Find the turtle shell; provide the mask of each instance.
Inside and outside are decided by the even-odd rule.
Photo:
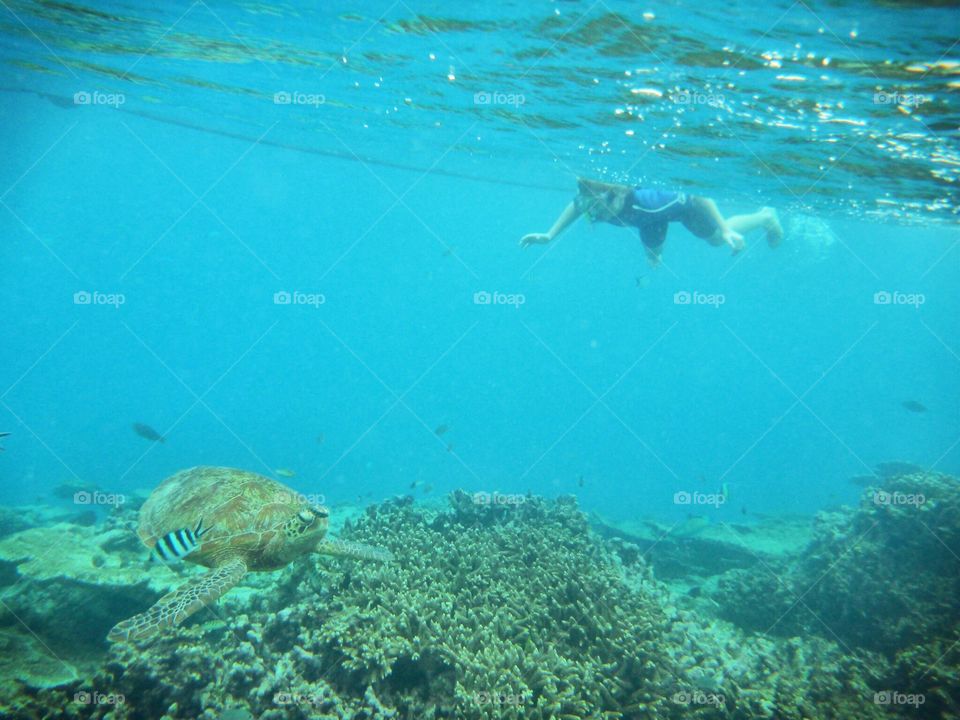
[[[249,570],[274,570],[282,567],[298,556],[315,550],[326,533],[328,525],[326,508],[309,503],[302,494],[278,482],[251,472],[229,468],[199,466],[181,471],[163,481],[151,494],[140,509],[138,533],[143,543],[152,549],[160,537],[183,528],[195,529],[202,519],[204,531],[199,547],[183,559],[208,567],[215,567],[234,557],[243,557]]]

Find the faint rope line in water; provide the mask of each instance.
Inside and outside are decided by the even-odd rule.
[[[176,173],[169,166],[146,142],[125,123],[121,122],[124,127],[196,200],[188,212],[199,204],[213,216],[261,266],[269,272],[279,282],[283,282],[278,274],[248,245],[243,241],[233,228],[229,225],[205,202],[204,198],[223,178],[226,173],[216,180],[214,185],[201,197]],[[229,168],[227,173],[251,150],[253,146]]]
[[[587,391],[594,399],[593,403],[541,454],[539,458],[522,473],[518,480],[524,479],[542,460],[568,434],[599,404],[601,405],[633,435],[641,444],[675,479],[679,479],[677,473],[659,457],[638,434],[611,409],[604,399],[673,329],[679,322],[675,322],[650,345],[641,354],[618,379],[601,394],[597,394],[548,344],[523,321],[519,320],[524,329],[566,369]]]
[[[62,265],[65,270],[73,276],[76,280],[80,280],[79,275],[68,265],[64,261],[33,229],[33,228],[20,218],[14,210],[4,201],[0,198],[0,204],[13,216],[16,221],[20,223],[27,232],[35,239]]]
[[[21,374],[19,378],[10,385],[0,396],[0,400],[6,397],[26,376],[30,374],[33,370],[49,353],[53,351],[66,336],[80,323],[78,319],[68,328],[32,363],[28,369]]]
[[[374,371],[327,323],[320,319],[319,321],[330,334],[334,337],[389,394],[393,396],[394,402],[358,437],[356,441],[337,458],[320,477],[318,482],[326,478],[353,449],[398,405],[401,405],[422,424],[427,431],[432,433],[428,424],[413,410],[404,402],[404,398],[451,352],[458,346],[466,336],[479,324],[478,320],[466,330],[441,354],[420,375],[403,393],[399,394]],[[449,452],[480,482],[478,474],[455,453]]]
[[[60,64],[79,82],[80,78],[67,63],[62,60],[5,2],[0,0],[0,4],[45,48],[56,61]]]
[[[124,72],[120,75],[120,79],[129,82],[128,76],[139,63],[146,57],[151,54],[152,50],[195,8],[198,4],[202,4],[199,0],[195,0],[190,6],[173,24],[166,28],[147,50],[140,54],[131,66]]]
[[[438,234],[430,228],[427,223],[404,202],[404,198],[425,178],[432,173],[434,169],[476,125],[476,120],[452,143],[439,155],[427,170],[420,175],[399,195],[373,170],[365,160],[355,153],[351,147],[341,139],[339,135],[323,122],[319,121],[331,136],[335,138],[355,160],[365,168],[395,199],[392,205],[337,258],[320,276],[321,281],[354,249],[397,205],[402,204],[415,219],[430,230],[436,239],[440,239]],[[454,254],[464,267],[479,280],[479,275],[458,256]],[[448,250],[452,250],[447,244],[439,240]]]
[[[21,174],[0,196],[0,203],[4,200],[9,193],[13,191],[18,184],[64,139],[80,122],[76,121],[64,132],[32,163],[30,167]]]
[[[843,551],[830,565],[803,593],[796,597],[795,601],[763,634],[769,634],[798,604],[802,604],[809,612],[829,629],[829,626],[820,619],[803,601],[803,600],[824,578],[828,576],[843,559],[847,555],[859,545],[867,535],[879,524],[876,520],[860,537]],[[792,594],[796,594],[793,590],[789,590]]]
[[[183,213],[153,242],[127,270],[120,275],[121,280],[125,278],[152,250],[162,240],[198,205],[203,203],[204,199],[251,151],[259,145],[261,140],[277,125],[276,121],[254,141],[200,196],[196,196],[194,203]],[[137,133],[130,132],[139,140]],[[189,187],[185,185],[190,193]]]
[[[195,401],[184,415],[190,412],[198,404],[202,405],[221,425],[231,433],[250,454],[254,458],[265,468],[270,472],[270,466],[245,442],[232,429],[204,400],[207,395],[268,335],[279,322],[279,319],[269,327],[199,396],[153,349],[150,345],[143,340],[126,322],[120,321],[124,327],[170,374],[188,393],[194,397]],[[152,444],[120,477],[123,478],[148,454],[153,451],[156,444]]]
[[[719,476],[721,481],[767,436],[797,405],[801,405],[843,445],[848,452],[872,473],[872,468],[856,453],[804,402],[804,398],[824,380],[845,358],[878,325],[876,321],[850,346],[799,396],[725,321],[724,321],[720,321],[726,330],[760,363],[775,380],[795,398],[795,402],[782,414],[775,421],[766,431],[735,460],[733,464]]]

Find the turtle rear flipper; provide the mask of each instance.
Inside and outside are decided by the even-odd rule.
[[[194,578],[172,592],[164,596],[148,610],[116,625],[109,633],[108,641],[116,642],[147,639],[164,629],[179,625],[188,617],[202,608],[214,602],[239,582],[247,570],[246,563],[241,558],[237,558],[216,568],[205,574]]]
[[[317,547],[318,552],[329,555],[346,558],[387,562],[391,561],[395,558],[390,551],[360,543],[338,540],[322,540]]]

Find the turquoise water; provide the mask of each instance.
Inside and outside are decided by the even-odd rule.
[[[956,472],[958,433],[956,195],[956,48],[950,48],[950,10],[737,5],[711,11],[664,4],[648,22],[629,4],[466,7],[439,5],[318,9],[293,5],[156,9],[132,4],[64,5],[12,2],[4,14],[4,234],[6,243],[3,425],[13,433],[3,460],[4,498],[21,503],[67,479],[119,491],[147,488],[179,468],[199,463],[296,471],[298,489],[345,501],[357,493],[388,498],[421,477],[441,492],[462,486],[508,492],[579,493],[586,505],[616,513],[670,514],[672,492],[697,482],[714,491],[723,481],[756,511],[813,510],[854,496],[844,480],[890,458]],[[582,222],[550,247],[517,248],[523,233],[546,230],[574,190],[577,175],[618,178],[715,197],[726,214],[778,206],[789,234],[776,252],[749,236],[749,251],[735,259],[673,227],[662,269],[648,269],[634,231]],[[723,293],[722,308],[676,306],[674,292]],[[272,294],[283,290],[323,295],[323,306],[276,306]],[[923,307],[874,305],[877,291],[925,294]],[[522,293],[523,306],[475,306],[473,292]],[[123,306],[75,306],[77,291],[123,294]],[[918,106],[874,104],[873,89],[931,98]],[[129,430],[132,422],[146,422],[168,439],[153,446]],[[524,104],[474,104],[475,92],[523,96]],[[274,104],[281,92],[316,96],[312,105]],[[100,93],[89,106],[73,104],[77,92]],[[919,400],[928,413],[905,412],[903,400]],[[748,13],[747,24],[730,36],[726,25]]]
[[[3,128],[0,203],[4,343],[0,347],[1,502],[71,507],[57,487],[131,496],[194,464],[238,467],[279,479],[334,506],[372,503],[407,493],[428,501],[454,491],[577,495],[581,508],[614,521],[682,522],[692,513],[726,524],[855,504],[862,488],[847,481],[893,459],[951,475],[960,473],[960,339],[957,203],[960,60],[956,6],[950,3],[630,2],[456,3],[61,3],[7,0],[0,9],[0,110]],[[786,235],[775,250],[755,231],[737,257],[672,224],[660,268],[649,268],[636,231],[582,220],[548,246],[518,247],[525,233],[545,232],[576,191],[577,175],[714,197],[725,216],[777,207]],[[723,494],[723,505],[692,508],[675,498],[681,493]],[[166,439],[162,444],[136,435],[131,424],[146,423]],[[505,302],[477,302],[485,291]]]

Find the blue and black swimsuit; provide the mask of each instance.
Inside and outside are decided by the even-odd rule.
[[[718,225],[701,198],[680,192],[671,192],[657,189],[636,187],[632,190],[616,213],[610,216],[595,217],[616,225],[634,227],[638,228],[642,242],[649,248],[657,249],[664,243],[669,222],[680,221],[693,234],[702,238],[709,238],[717,231]],[[590,198],[581,193],[574,202],[589,213],[588,207],[594,203]]]

